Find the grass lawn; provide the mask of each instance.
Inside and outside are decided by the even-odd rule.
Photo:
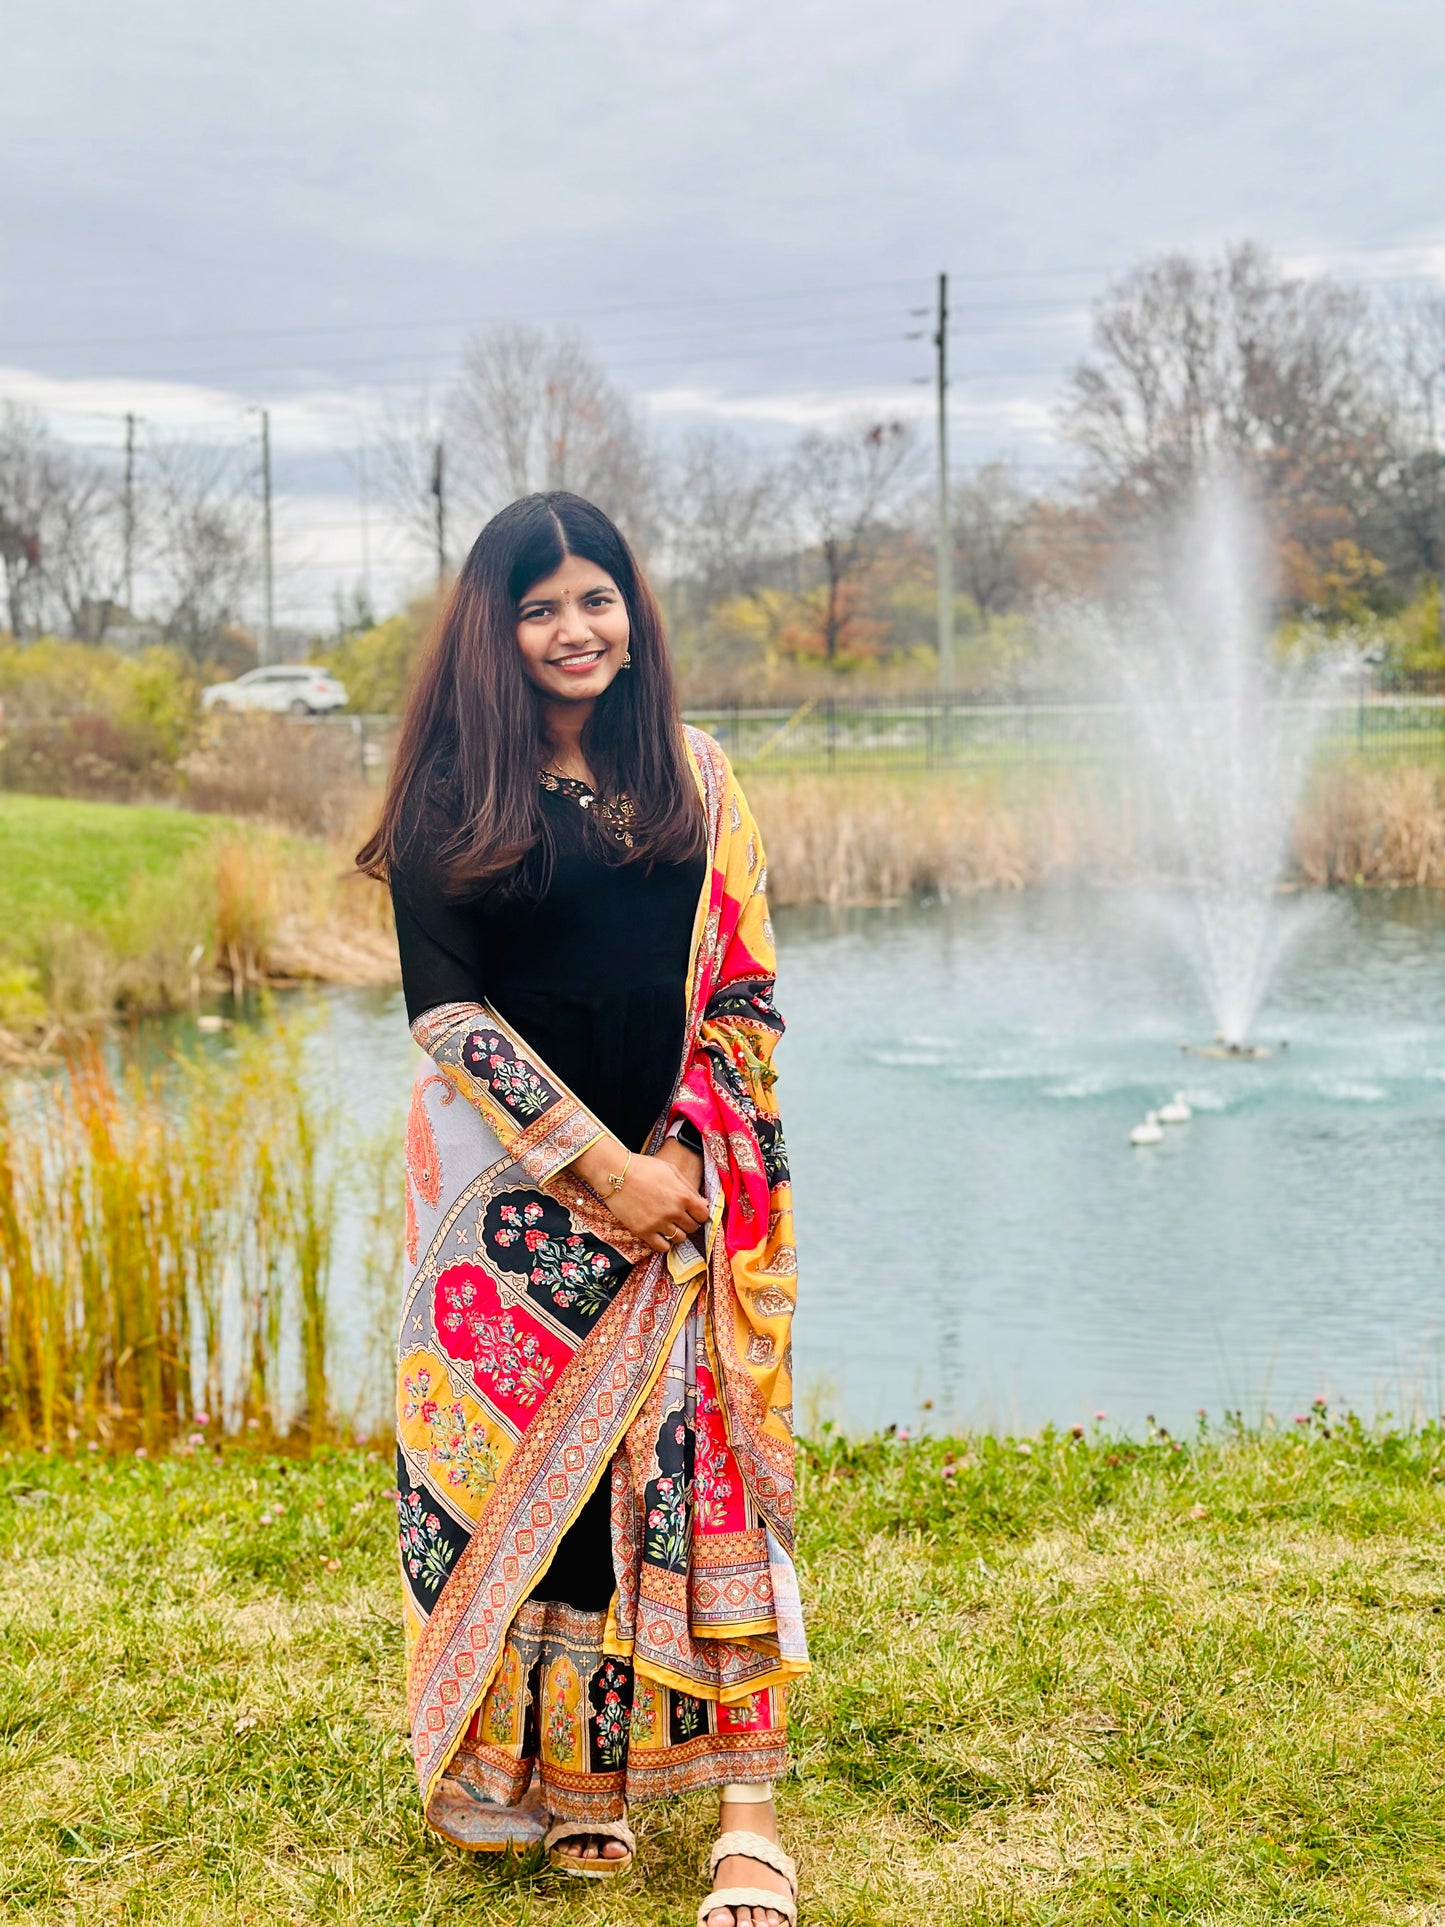
[[[795,1698],[795,1767],[780,1791],[786,1839],[804,1860],[804,1920],[814,1923],[1356,1923],[1445,1922],[1445,1435],[1325,1437],[1319,1420],[1289,1434],[1129,1446],[1104,1438],[904,1444],[824,1441],[806,1456],[803,1558],[816,1670]],[[0,1919],[26,1922],[447,1923],[688,1923],[712,1801],[642,1809],[639,1865],[623,1885],[572,1884],[533,1866],[471,1861],[422,1834],[403,1732],[401,1655],[387,1458],[353,1451],[294,1461],[232,1450],[152,1461],[0,1456]]]
[[[100,803],[0,792],[0,944],[12,954],[27,955],[43,932],[55,924],[87,925],[98,915],[118,906],[137,878],[169,874],[186,852],[212,837],[221,818],[166,808]]]

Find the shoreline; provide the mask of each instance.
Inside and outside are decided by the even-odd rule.
[[[265,822],[136,805],[98,804],[2,792],[0,807],[0,1064],[32,1062],[38,1044],[101,1031],[119,1018],[193,1008],[229,989],[302,982],[362,986],[399,981],[387,893],[350,867],[357,836],[323,839]],[[743,776],[763,830],[772,908],[883,908],[916,900],[1073,882],[1093,887],[1170,886],[1182,869],[1167,832],[1140,797],[1113,776],[1078,772],[1021,780],[869,776],[822,782],[780,774]],[[1406,765],[1321,771],[1296,819],[1291,859],[1279,886],[1286,892],[1332,888],[1445,890],[1445,766]]]

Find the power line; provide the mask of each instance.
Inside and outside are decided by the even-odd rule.
[[[0,352],[71,347],[106,347],[298,337],[326,338],[339,335],[486,326],[523,319],[512,312],[494,311],[439,317],[274,325],[228,329],[177,331],[120,336],[40,337],[0,342]],[[582,319],[588,322],[615,315],[688,311],[918,287],[921,276],[900,276],[882,280],[730,295],[700,295],[609,304],[589,311]],[[1135,260],[995,269],[949,270],[951,281],[988,284],[1016,281],[1098,277],[1131,272],[1153,256]],[[1266,251],[1280,257],[1299,255],[1315,260],[1347,261],[1362,255],[1421,253],[1445,248],[1445,237],[1426,237],[1407,241],[1374,241],[1348,245],[1279,244]],[[535,311],[524,319],[536,322],[578,322],[575,306],[560,310]],[[1435,280],[1440,277],[1427,270],[1407,270],[1396,276],[1357,277],[1368,284],[1405,279]]]
[[[206,331],[186,331],[154,335],[50,338],[0,343],[0,354],[13,350],[70,346],[155,345],[193,341],[246,340],[284,336],[379,332],[421,328],[474,327],[517,321],[516,314],[497,312],[440,318],[335,323]],[[788,291],[759,291],[745,295],[688,297],[680,300],[645,300],[592,309],[580,319],[590,322],[604,316],[733,306],[757,302],[815,299],[829,295],[907,288],[916,284],[911,276],[888,280]],[[526,318],[535,322],[579,322],[576,306],[563,310],[534,312]]]

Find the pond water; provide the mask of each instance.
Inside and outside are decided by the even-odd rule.
[[[780,1002],[790,1027],[776,1059],[795,1184],[802,1292],[796,1337],[799,1423],[1034,1426],[1043,1422],[1188,1425],[1199,1407],[1289,1418],[1321,1393],[1368,1411],[1445,1411],[1445,901],[1419,892],[1314,898],[1259,1021],[1261,1039],[1288,1038],[1288,1049],[1250,1063],[1181,1056],[1180,1039],[1203,1041],[1209,1027],[1194,977],[1155,919],[1124,891],[1027,892],[842,914],[779,913]],[[323,1053],[344,1069],[347,1102],[368,1127],[403,1104],[414,1061],[399,992],[333,994]],[[1130,1148],[1129,1128],[1179,1089],[1195,1114],[1151,1150]]]

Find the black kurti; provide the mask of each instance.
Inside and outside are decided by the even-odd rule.
[[[608,863],[596,846],[598,833],[583,815],[584,784],[539,790],[555,839],[556,859],[549,888],[539,901],[495,900],[495,892],[474,906],[448,902],[429,863],[420,857],[391,881],[408,1021],[441,1002],[472,1001],[491,1003],[577,1097],[625,1146],[638,1151],[672,1095],[685,1034],[685,994],[695,914],[706,868],[702,853],[680,864]]]
[[[685,995],[695,915],[707,864],[701,853],[680,864],[608,863],[598,847],[598,830],[583,814],[597,803],[587,786],[566,780],[539,793],[555,839],[555,864],[546,894],[533,902],[487,896],[474,905],[448,901],[423,851],[390,878],[408,1020],[443,1002],[487,1002],[495,1008],[583,1103],[626,1147],[639,1151],[674,1091],[686,1029]],[[605,1611],[613,1591],[608,1480],[603,1480],[563,1538],[538,1594],[586,1612]],[[695,1130],[683,1133],[700,1149]]]

